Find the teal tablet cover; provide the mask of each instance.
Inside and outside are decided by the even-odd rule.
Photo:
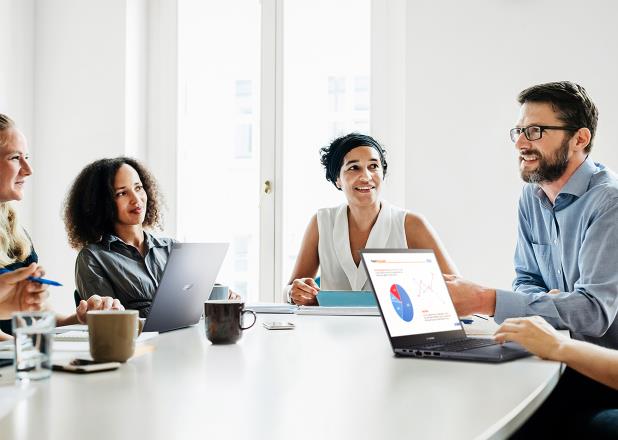
[[[373,292],[367,291],[332,291],[320,290],[317,295],[317,301],[320,306],[333,307],[378,307]]]

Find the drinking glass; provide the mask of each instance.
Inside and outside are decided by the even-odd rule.
[[[15,346],[15,360],[16,378],[20,380],[36,380],[48,378],[51,374],[51,360],[53,336],[55,325],[55,318],[53,313],[49,312],[20,312],[12,314],[12,324]]]

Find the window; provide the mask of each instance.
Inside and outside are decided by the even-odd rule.
[[[178,3],[178,46],[180,110],[178,119],[177,218],[178,239],[185,241],[227,241],[231,244],[218,280],[244,295],[248,301],[281,299],[278,293],[289,277],[308,221],[318,208],[336,205],[344,201],[340,192],[324,179],[318,152],[334,138],[351,131],[367,132],[369,128],[370,0],[230,0],[223,2],[208,0],[186,0]],[[265,198],[266,180],[273,184],[274,191]],[[273,132],[272,141],[263,139],[265,134]]]
[[[283,92],[283,231],[283,283],[287,282],[292,271],[304,232],[311,217],[319,208],[335,206],[345,201],[343,195],[330,183],[325,180],[325,173],[319,161],[319,149],[327,145],[335,138],[353,131],[369,133],[370,19],[370,2],[366,0],[323,0],[308,2],[300,0],[285,1],[284,15]]]
[[[218,280],[245,296],[250,301],[258,300],[259,208],[259,108],[260,60],[260,4],[258,0],[230,0],[223,2],[187,0],[179,3],[179,77],[182,102],[179,120],[178,173],[177,180],[178,202],[178,238],[184,241],[198,241],[231,242]]]

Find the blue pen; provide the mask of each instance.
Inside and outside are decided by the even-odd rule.
[[[51,280],[43,278],[31,276],[27,278],[28,280],[36,282],[53,286],[62,286],[62,284],[58,282]],[[11,272],[11,270],[5,268],[1,268],[3,269],[0,269],[0,274],[5,274],[3,273]]]
[[[460,319],[460,321],[464,324],[472,324],[473,322],[473,320],[471,319]]]

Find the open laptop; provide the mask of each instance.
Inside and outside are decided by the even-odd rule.
[[[528,356],[528,352],[519,345],[512,342],[500,344],[491,339],[475,338],[467,337],[454,307],[435,256],[432,250],[384,249],[366,249],[361,251],[364,264],[373,288],[385,327],[395,354],[404,356],[427,357],[492,362],[500,362]]]
[[[174,243],[161,280],[153,300],[150,312],[144,326],[143,331],[150,331],[163,332],[189,326],[197,323],[202,315],[204,302],[208,300],[229,245],[228,243]]]

